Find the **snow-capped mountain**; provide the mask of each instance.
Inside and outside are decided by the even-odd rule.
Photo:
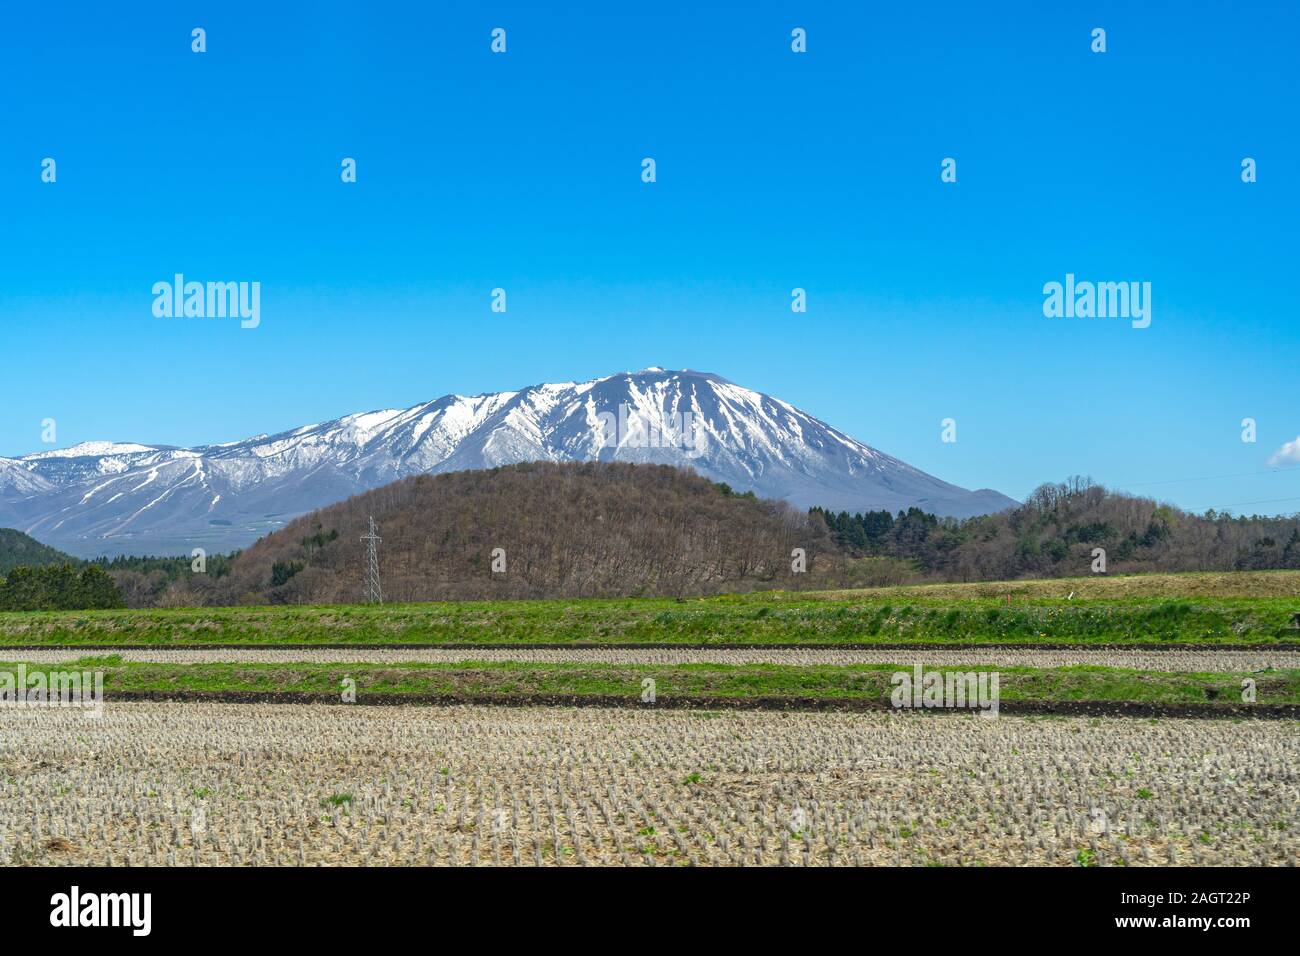
[[[470,397],[451,395],[410,408],[374,411],[242,441],[184,449],[167,446],[94,442],[0,461],[0,526],[12,526],[75,555],[185,553],[197,546],[213,552],[239,548],[297,516],[350,495],[412,474],[486,468],[524,461],[614,460],[665,463],[691,468],[716,481],[805,507],[815,504],[839,510],[903,509],[914,505],[939,514],[962,516],[998,511],[1016,502],[992,490],[968,491],[935,478],[851,438],[789,404],[707,373],[652,368],[578,383],[542,384],[519,390]]]

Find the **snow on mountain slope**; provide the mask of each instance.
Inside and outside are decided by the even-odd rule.
[[[935,478],[851,438],[789,404],[707,373],[652,368],[579,383],[542,384],[519,390],[470,397],[451,395],[411,408],[373,411],[248,440],[191,448],[97,442],[0,461],[0,524],[15,526],[42,541],[81,556],[126,553],[187,553],[196,546],[219,552],[243,546],[305,512],[411,474],[485,468],[522,461],[615,460],[674,464],[761,496],[844,510],[921,508],[941,514],[963,516],[1002,510],[1015,502],[992,490],[968,491]]]
[[[117,443],[109,441],[91,441],[81,443],[68,448],[48,451],[25,456],[25,461],[36,461],[55,458],[82,458],[125,455],[129,454],[154,451],[157,447],[126,443]]]

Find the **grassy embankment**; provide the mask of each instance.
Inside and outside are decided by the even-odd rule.
[[[80,612],[0,613],[0,646],[65,644],[86,646],[227,644],[257,646],[283,644],[512,645],[762,644],[897,644],[939,647],[950,643],[1196,645],[1300,643],[1293,617],[1300,609],[1300,571],[1243,574],[1162,575],[911,587],[823,593],[769,592],[685,600],[653,599],[430,603],[426,604],[250,607]]]
[[[644,678],[654,678],[658,698],[887,701],[894,672],[911,667],[906,648],[994,644],[1153,647],[1300,646],[1300,631],[1291,623],[1300,603],[1300,573],[1199,574],[927,586],[813,594],[772,592],[689,600],[655,599],[445,603],[372,606],[309,606],[0,614],[0,655],[21,662],[23,645],[179,647],[210,644],[262,647],[290,644],[355,646],[359,663],[145,663],[92,655],[76,666],[104,671],[107,692],[231,692],[309,694],[335,698],[345,677],[355,680],[359,700],[367,694],[476,698],[599,697],[638,701]],[[583,662],[363,663],[365,647],[380,644],[502,646],[772,645],[901,645],[897,664],[809,665],[743,664],[607,664]],[[1059,668],[1000,667],[1000,696],[1006,702],[1124,701],[1157,704],[1238,704],[1243,676],[1254,678],[1259,704],[1300,704],[1300,669],[1245,674],[1152,672],[1083,666]]]

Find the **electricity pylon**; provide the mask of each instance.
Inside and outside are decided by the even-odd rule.
[[[367,545],[366,565],[364,574],[365,580],[365,599],[367,603],[382,604],[383,599],[378,565],[377,544],[381,539],[376,533],[376,526],[372,515],[369,520],[369,534],[361,536],[361,540],[366,541]]]

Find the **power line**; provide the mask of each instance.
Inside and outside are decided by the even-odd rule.
[[[1229,474],[1214,475],[1140,482],[1116,482],[1115,487],[1140,487],[1154,485],[1169,484],[1242,477],[1248,477],[1269,474],[1274,474],[1300,470],[1300,466],[1276,468]]]
[[[1223,506],[1224,508],[1271,503],[1278,503],[1290,501],[1300,501],[1300,497],[1290,497],[1286,498],[1266,499],[1252,501],[1248,501],[1229,503]]]
[[[1156,485],[1164,485],[1267,475],[1300,471],[1300,466],[1289,466],[1244,472],[1139,482],[1124,482],[1106,483],[1106,487],[1119,491]],[[1222,511],[1237,507],[1300,501],[1300,497],[1282,497],[1284,498],[1264,499],[1226,503],[1212,509]],[[1185,510],[1195,512],[1207,510],[1184,507]]]

